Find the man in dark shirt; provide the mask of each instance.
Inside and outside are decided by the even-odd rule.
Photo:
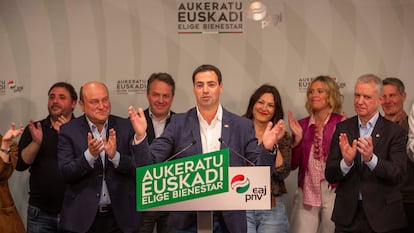
[[[146,131],[149,144],[156,138],[160,136],[170,121],[170,117],[175,113],[170,110],[173,101],[175,90],[175,83],[172,77],[167,73],[153,73],[148,80],[147,85],[147,96],[149,107],[144,112],[147,123],[147,127]],[[168,220],[169,212],[157,211],[149,211],[143,213],[144,223],[140,230],[140,233],[153,233],[155,228],[157,233],[163,233],[172,232],[172,228],[168,226]]]
[[[39,233],[58,232],[59,226],[59,216],[63,199],[65,187],[65,183],[58,170],[57,155],[58,133],[61,125],[69,121],[74,118],[73,111],[76,105],[77,99],[76,91],[72,85],[64,82],[57,82],[48,90],[48,110],[49,114],[46,119],[36,122],[30,121],[23,133],[18,144],[19,152],[19,156],[16,170],[23,171],[29,168],[30,176],[30,193],[27,217],[27,233]]]
[[[389,120],[395,122],[405,129],[408,136],[408,118],[407,114],[404,110],[404,103],[406,99],[406,95],[404,83],[400,79],[393,77],[388,77],[383,80],[383,97],[382,108],[384,112],[384,117]],[[405,233],[409,233],[414,232],[414,222],[410,220],[414,218],[414,163],[411,159],[407,159],[407,171],[403,178],[400,190],[403,198],[403,202],[405,213],[407,219],[408,225],[400,232]]]

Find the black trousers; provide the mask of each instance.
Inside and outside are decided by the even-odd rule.
[[[93,223],[91,227],[88,231],[88,233],[122,233],[122,232],[113,214],[113,212],[111,206],[105,206],[107,207],[103,207],[99,208],[97,214]]]
[[[338,224],[335,224],[335,233],[376,233],[372,228],[369,223],[367,219],[362,205],[362,201],[359,201],[356,215],[353,220],[352,223],[346,226]],[[399,229],[391,231],[387,232],[383,232],[386,233],[399,233],[402,231]]]

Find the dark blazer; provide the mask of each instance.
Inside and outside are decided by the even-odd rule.
[[[164,161],[177,152],[190,145],[193,141],[197,142],[175,158],[180,158],[202,153],[202,147],[200,131],[196,108],[192,108],[187,112],[173,115],[170,123],[159,138],[155,139],[150,146],[150,155],[155,163]],[[238,116],[227,111],[223,107],[222,128],[221,137],[223,142],[230,146],[230,166],[242,166],[246,163],[242,158],[238,157],[232,150],[236,151],[258,165],[263,165],[274,166],[275,156],[270,153],[258,145],[253,124],[251,120]],[[246,214],[245,211],[222,211],[223,218],[229,231],[235,233],[243,233],[247,232]],[[196,212],[186,212],[170,212],[169,223],[177,229],[186,229],[196,222]],[[220,148],[228,148],[223,143]],[[140,143],[145,145],[146,143]]]
[[[342,156],[339,146],[339,133],[346,133],[350,143],[359,137],[358,118],[355,116],[337,124],[335,132],[333,136],[325,172],[325,176],[329,183],[340,183],[336,190],[336,196],[332,219],[337,224],[347,226],[352,222],[357,210],[359,191],[362,195],[362,203],[365,214],[370,225],[375,232],[385,232],[402,228],[406,223],[400,191],[400,184],[406,169],[406,134],[402,128],[396,124],[380,116],[377,121],[371,134],[374,148],[374,153],[378,158],[377,166],[371,171],[361,160],[361,156],[358,151],[354,160],[354,164],[350,171],[344,176],[340,168],[340,163]]]
[[[154,138],[155,140],[155,135],[154,128],[153,124],[152,119],[149,114],[149,108],[148,108],[144,110],[144,114],[147,122],[147,128],[146,130],[148,143],[151,144],[153,140]],[[168,125],[173,114],[176,112],[170,111],[170,117],[166,119],[166,122],[165,127]]]
[[[110,115],[108,119],[108,130],[112,128],[116,130],[116,136],[117,150],[120,154],[120,161],[119,165],[116,169],[106,155],[105,168],[104,172],[101,159],[97,159],[94,167],[91,167],[84,156],[84,152],[88,149],[87,140],[87,133],[91,132],[85,116],[84,115],[61,126],[58,145],[58,162],[59,168],[67,184],[61,214],[61,227],[65,230],[73,232],[86,232],[91,226],[95,218],[98,208],[102,185],[102,179],[103,173],[105,173],[107,186],[110,196],[113,213],[120,227],[123,232],[137,232],[141,224],[141,214],[135,210],[136,202],[135,177],[135,168],[133,154],[136,153],[135,163],[140,166],[149,164],[149,159],[145,160],[148,156],[141,156],[138,150],[138,146],[132,146],[131,142],[134,136],[134,132],[129,120]]]

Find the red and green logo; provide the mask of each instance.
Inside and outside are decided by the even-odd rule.
[[[7,83],[9,88],[12,90],[15,88],[16,88],[16,84],[13,80],[9,80],[11,81],[7,81],[9,82]]]
[[[231,187],[234,191],[235,189],[237,193],[244,193],[248,190],[250,186],[250,182],[248,178],[241,174],[238,174],[234,176],[231,181]]]

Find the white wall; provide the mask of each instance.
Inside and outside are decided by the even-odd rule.
[[[285,111],[292,110],[298,119],[307,115],[304,106],[305,96],[299,85],[301,79],[324,74],[334,76],[344,86],[341,90],[344,95],[344,109],[349,116],[353,115],[352,102],[353,85],[358,76],[365,73],[375,73],[382,77],[389,76],[399,77],[406,85],[408,93],[406,110],[413,99],[412,89],[414,82],[411,76],[414,72],[414,0],[366,0],[362,1],[294,0],[262,0],[267,6],[267,15],[281,17],[281,21],[271,22],[269,26],[262,28],[262,23],[250,20],[244,15],[244,32],[240,34],[177,34],[177,4],[183,1],[163,0],[142,1],[138,0],[123,0],[83,1],[77,0],[47,1],[1,0],[0,5],[0,107],[1,120],[0,132],[4,132],[12,120],[26,125],[29,119],[39,120],[47,115],[47,89],[57,81],[69,81],[78,90],[83,83],[90,80],[104,81],[110,89],[113,113],[126,117],[128,105],[146,107],[146,100],[144,94],[117,94],[117,84],[119,80],[145,80],[152,72],[167,72],[173,75],[178,86],[173,109],[178,112],[184,111],[194,105],[191,82],[192,71],[200,64],[209,63],[216,65],[222,70],[224,86],[221,102],[228,109],[238,114],[244,113],[250,95],[260,84],[269,83],[277,86],[282,95]],[[16,203],[24,219],[26,215],[28,177],[26,173],[15,172],[10,183]],[[288,180],[287,204],[296,189],[296,172],[292,172]],[[7,84],[11,79],[17,88],[11,89]],[[242,1],[245,7],[252,1]],[[78,106],[76,115],[82,114]]]

